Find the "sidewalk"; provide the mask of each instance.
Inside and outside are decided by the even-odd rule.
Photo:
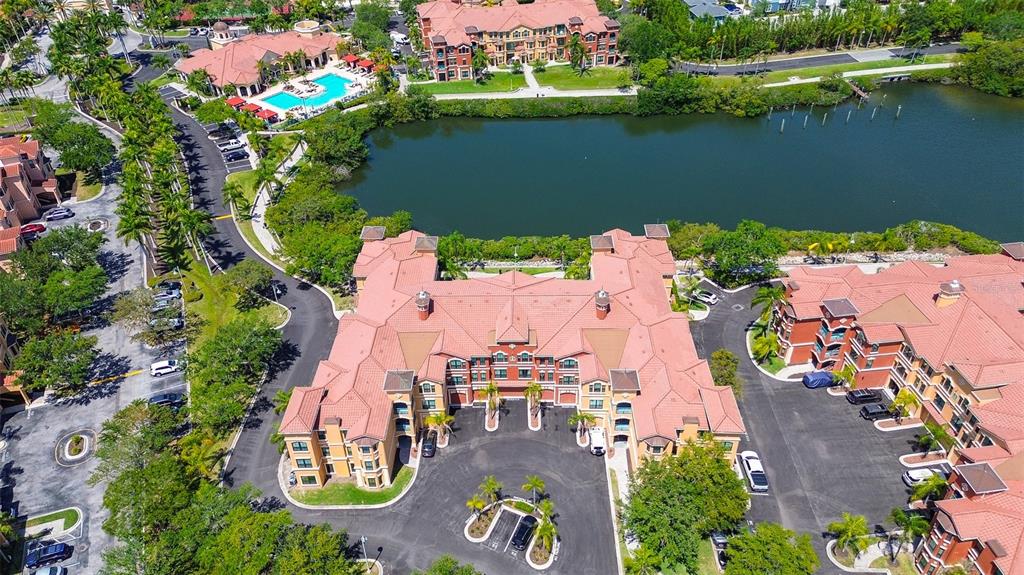
[[[265,214],[270,202],[270,184],[266,184],[258,190],[254,204],[250,213],[253,232],[264,248],[272,255],[276,255],[280,247],[276,239],[267,226],[265,220]],[[275,173],[276,178],[284,183],[287,179],[286,175],[289,169],[298,163],[302,158],[307,146],[304,142],[300,142],[289,156],[278,167]]]
[[[494,92],[447,94],[435,94],[434,98],[438,100],[504,99],[519,99],[545,97],[565,97],[569,98],[590,97],[635,96],[638,90],[635,86],[624,89],[615,88],[607,89],[579,90],[559,90],[552,87],[538,85],[538,87],[521,88],[511,92]]]
[[[907,73],[925,70],[944,69],[953,67],[955,64],[951,62],[900,66],[842,72],[841,77],[845,78],[849,78],[861,76],[868,76],[897,73]],[[815,83],[822,81],[823,77],[818,76],[809,78],[799,78],[781,82],[764,84],[763,87],[777,87],[800,84]]]

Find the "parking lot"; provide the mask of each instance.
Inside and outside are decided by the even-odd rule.
[[[605,575],[616,572],[615,544],[604,461],[576,445],[574,435],[566,421],[571,410],[547,409],[541,432],[527,430],[526,402],[509,400],[497,431],[490,434],[483,429],[484,409],[458,409],[450,446],[437,451],[436,457],[420,459],[416,481],[404,497],[386,510],[314,511],[291,507],[296,520],[314,523],[325,521],[348,530],[350,541],[365,535],[370,552],[380,547],[380,557],[391,574],[427,568],[441,554],[450,554],[486,573],[509,575],[537,573],[525,562],[525,552],[517,552],[508,544],[520,516],[506,511],[488,541],[473,544],[464,537],[464,529],[470,514],[465,505],[486,475],[494,475],[503,485],[504,496],[530,497],[519,489],[528,474],[537,474],[546,482],[546,490],[554,504],[556,524],[561,542],[559,557],[545,573],[571,575]]]
[[[739,373],[744,381],[744,390],[739,402],[747,433],[740,450],[754,450],[760,455],[770,486],[765,494],[752,494],[749,518],[756,522],[773,521],[799,532],[810,533],[822,563],[821,573],[835,572],[824,555],[824,531],[829,523],[838,520],[843,512],[865,515],[872,526],[883,523],[892,508],[906,506],[910,490],[901,482],[901,474],[906,470],[896,458],[912,451],[917,430],[882,432],[858,415],[861,406],[848,403],[844,397],[832,397],[823,389],[807,389],[798,381],[782,382],[763,374],[747,358],[744,329],[758,314],[749,307],[753,288],[732,295],[711,288],[721,299],[706,321],[690,323],[700,357],[707,357],[715,350],[725,347],[740,357]]]
[[[219,144],[223,144],[230,140],[235,140],[241,143],[243,147],[233,147],[229,149],[217,149],[223,160],[228,174],[253,170],[252,156],[245,139],[243,132],[235,126],[233,130],[222,125],[212,124],[203,127],[212,140]],[[160,95],[166,100],[182,98],[187,95],[172,86],[162,86],[159,90]]]

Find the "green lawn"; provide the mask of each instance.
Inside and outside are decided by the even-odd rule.
[[[5,106],[0,109],[0,127],[10,126],[20,124],[26,120],[30,112],[19,106]]]
[[[64,519],[64,529],[68,529],[75,525],[79,519],[79,513],[76,509],[70,508],[44,515],[31,517],[26,523],[26,527],[33,527],[61,519]]]
[[[786,366],[785,361],[781,358],[776,356],[767,361],[759,363],[759,366],[766,371],[773,375],[776,374]],[[750,343],[752,348],[754,337],[754,330],[752,329],[747,332],[748,343]]]
[[[764,74],[765,83],[783,82],[794,76],[802,78],[823,77],[836,73],[861,70],[869,70],[910,65],[910,59],[888,59],[877,61],[861,62],[776,71]],[[952,61],[954,54],[940,54],[938,55],[929,55],[915,60],[914,64],[936,63]]]
[[[485,273],[494,274],[504,273],[510,271],[519,271],[525,274],[531,275],[535,275],[552,272],[559,271],[559,268],[555,267],[524,267],[522,268],[485,268],[481,270]]]
[[[370,505],[386,503],[402,493],[413,477],[413,469],[404,466],[399,472],[390,487],[380,490],[367,490],[359,488],[352,483],[334,483],[320,489],[298,490],[292,493],[293,497],[297,500],[308,505]]]
[[[704,538],[701,543],[698,550],[698,562],[696,575],[720,575],[710,539]],[[662,570],[663,575],[690,575],[684,567],[680,565],[676,565]]]
[[[538,72],[534,74],[538,83],[545,86],[551,86],[557,89],[566,90],[600,89],[617,88],[623,83],[624,74],[628,76],[628,69],[620,67],[605,67],[601,66],[590,68],[580,77],[578,71],[569,66],[563,65],[561,66],[549,66],[542,72]]]
[[[200,342],[213,335],[221,327],[243,315],[253,315],[265,318],[273,327],[281,324],[287,316],[287,312],[281,306],[271,303],[255,309],[242,312],[235,307],[237,296],[223,285],[223,274],[211,276],[204,265],[198,262],[193,262],[190,270],[183,273],[183,284],[186,289],[193,284],[202,296],[193,302],[186,292],[186,308],[200,317],[204,322],[196,343]]]
[[[165,73],[155,79],[150,81],[153,86],[158,88],[166,85],[177,80],[177,76],[165,72]]]
[[[298,134],[282,134],[271,137],[265,157],[260,161],[266,161],[276,166],[285,160],[298,141]],[[227,180],[238,184],[242,189],[249,203],[254,202],[256,194],[256,170],[244,171],[228,175]]]
[[[102,189],[102,182],[97,180],[93,180],[85,173],[80,171],[74,172],[64,167],[56,169],[55,173],[62,191],[68,191],[74,188],[76,198],[80,201],[87,200],[92,198],[99,194]]]
[[[870,565],[871,568],[888,568],[893,575],[918,575],[913,563],[913,557],[905,553],[901,553],[897,555],[897,560],[895,564],[889,563],[888,556],[876,558]]]
[[[513,74],[509,72],[496,72],[483,82],[477,82],[473,80],[464,80],[419,84],[414,84],[430,94],[486,93],[491,92],[506,92],[527,86],[524,74]]]

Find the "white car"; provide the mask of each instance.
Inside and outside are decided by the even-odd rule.
[[[225,141],[217,143],[217,147],[222,153],[231,151],[243,148],[244,144],[235,139],[230,139]]]
[[[603,428],[596,427],[589,430],[590,448],[591,453],[599,456],[604,455],[606,447],[605,433]]]
[[[757,453],[753,451],[744,451],[739,454],[744,470],[747,476],[751,491],[760,492],[767,492],[769,484],[764,469]]]
[[[182,364],[177,360],[167,360],[159,362],[151,364],[150,372],[152,377],[159,377],[176,372],[181,370]]]
[[[913,469],[906,472],[902,475],[902,480],[907,486],[912,487],[917,485],[938,474],[934,470],[925,468],[926,469]]]
[[[718,297],[714,294],[710,292],[701,290],[695,290],[693,293],[693,297],[699,301],[711,305],[716,305],[719,301]]]
[[[405,45],[409,44],[409,39],[406,35],[399,32],[391,32],[390,37],[395,44]]]
[[[181,297],[181,293],[180,289],[165,289],[157,292],[154,296],[154,301],[168,300],[172,300],[177,299]]]

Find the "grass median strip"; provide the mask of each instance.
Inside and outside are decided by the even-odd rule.
[[[63,519],[63,529],[69,529],[75,525],[79,520],[79,512],[73,508],[69,508],[44,515],[29,518],[26,523],[26,527],[35,527],[47,523]]]
[[[292,496],[300,502],[309,505],[375,505],[389,502],[402,493],[413,477],[413,469],[404,466],[398,473],[391,486],[380,490],[368,490],[357,487],[354,483],[334,483],[319,489],[302,490],[293,492]]]

